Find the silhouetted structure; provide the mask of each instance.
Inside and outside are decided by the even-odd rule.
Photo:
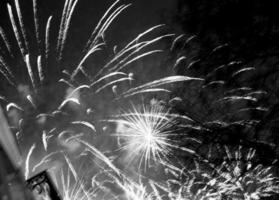
[[[44,171],[40,173],[26,181],[28,186],[35,194],[37,196],[47,197],[47,199],[56,200],[61,200],[61,199],[58,193],[54,184],[51,179],[51,178],[47,172],[48,171]]]
[[[19,167],[20,165],[20,156],[14,139],[12,135],[9,130],[7,123],[1,109],[0,107],[0,200],[34,200],[32,193],[28,189],[24,181]]]

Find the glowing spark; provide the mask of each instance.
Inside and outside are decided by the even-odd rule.
[[[167,77],[150,82],[139,86],[134,88],[132,88],[125,92],[120,95],[123,96],[129,96],[134,93],[136,94],[140,91],[144,92],[145,90],[149,90],[155,87],[156,87],[173,83],[181,82],[186,81],[202,81],[204,80],[200,78],[196,78],[185,76],[171,76]]]
[[[233,102],[243,100],[255,102],[257,101],[257,98],[256,98],[249,96],[229,96],[222,98],[216,101],[219,102],[226,101]]]
[[[39,77],[40,82],[42,83],[44,79],[43,69],[42,66],[42,61],[41,56],[40,54],[37,58],[37,66]]]
[[[182,34],[178,36],[174,39],[170,48],[170,49],[172,52],[176,44],[179,40],[185,36],[185,34]]]
[[[91,200],[96,199],[96,195],[95,190],[91,189],[87,190],[84,185],[84,181],[80,180],[75,180],[74,184],[71,187],[70,182],[70,176],[69,172],[65,178],[63,171],[61,176],[62,186],[62,192],[63,200]],[[72,173],[72,170],[71,171]]]
[[[29,52],[28,43],[27,39],[26,30],[23,22],[23,18],[20,7],[18,0],[15,0],[15,5],[19,21],[19,23],[22,35],[23,35],[24,43],[26,50],[26,52]]]
[[[0,61],[0,72],[6,79],[11,85],[15,86],[15,83],[11,80],[9,76],[6,72],[4,68],[4,70],[1,68],[2,64]]]
[[[90,86],[92,87],[103,80],[104,80],[111,77],[118,75],[123,75],[124,76],[128,74],[121,72],[113,72],[111,73],[110,73],[102,77],[96,81],[93,82],[93,84],[92,82]]]
[[[78,99],[76,98],[66,98],[68,99],[64,100],[58,108],[58,110],[61,110],[67,103],[72,102],[77,104],[80,105],[80,103]]]
[[[33,152],[36,147],[36,144],[33,144],[30,149],[27,155],[25,163],[25,179],[26,181],[29,176],[29,172],[30,158]]]
[[[36,106],[33,99],[31,95],[27,95],[27,97],[26,97],[30,103],[35,109],[36,107]]]
[[[51,158],[53,155],[62,153],[62,151],[54,151],[56,152],[52,152],[43,157],[32,169],[32,172],[35,172],[37,169],[38,168],[42,165],[47,163],[47,162],[51,161]]]
[[[103,43],[96,45],[90,49],[87,53],[82,59],[79,64],[73,72],[71,76],[71,79],[75,79],[74,78],[77,74],[81,68],[83,63],[86,61],[89,56],[96,52],[101,50],[101,46],[102,46],[105,44]]]
[[[243,68],[237,71],[232,74],[232,77],[234,77],[244,72],[256,70],[255,69],[254,67],[249,67],[247,68]]]
[[[13,78],[14,78],[14,76],[11,70],[10,69],[10,68],[6,62],[5,61],[5,60],[1,55],[0,53],[0,66],[4,67],[4,69],[7,73],[8,78],[9,76]],[[5,75],[6,73],[3,71],[2,73]]]
[[[100,151],[92,145],[87,142],[83,141],[84,140],[77,139],[77,141],[78,141],[87,147],[88,147],[88,150],[95,156],[108,165],[112,170],[118,174],[122,174],[120,172],[109,159],[108,157],[107,157]]]
[[[45,35],[45,58],[47,63],[47,61],[49,56],[50,48],[50,41],[49,37],[50,33],[51,21],[52,21],[52,17],[51,15],[48,19],[46,26]]]
[[[5,101],[3,102],[8,102],[6,98],[6,97],[0,95],[0,100]]]
[[[76,182],[78,180],[78,176],[76,170],[75,170],[73,165],[67,155],[64,155],[64,157],[67,163],[69,168],[71,171],[71,172],[73,175],[75,179]]]
[[[129,77],[123,77],[125,78],[121,78],[110,82],[97,89],[95,93],[98,93],[103,90],[109,86],[113,85],[117,83],[119,83],[125,81],[129,81],[132,79]]]
[[[82,85],[78,87],[73,90],[68,96],[69,97],[73,97],[75,93],[82,89],[86,89],[84,88],[88,89],[91,88],[87,85]]]
[[[196,60],[195,60],[190,63],[189,64],[187,67],[187,69],[190,69],[191,68],[196,64],[200,62],[200,59]]]
[[[9,103],[6,107],[7,112],[9,112],[11,108],[15,108],[19,110],[23,111],[23,109],[21,107],[14,103]]]
[[[96,132],[96,128],[95,130],[94,124],[93,126],[91,123],[84,121],[76,121],[72,122],[72,124],[79,125],[83,125],[89,128],[95,132]]]
[[[68,81],[62,78],[63,79],[61,79],[57,82],[61,82],[66,84],[67,85],[72,88],[75,88],[73,84],[72,84]]]
[[[154,199],[152,194],[149,194],[147,191],[146,186],[142,185],[144,184],[139,184],[132,182],[125,181],[122,187],[123,191],[124,189],[126,199],[129,200],[150,200]]]
[[[15,19],[13,14],[11,6],[8,3],[7,6],[9,14],[10,19],[12,26],[17,42],[18,45],[23,58],[24,60],[25,52],[22,41],[21,42],[20,34],[16,25]]]
[[[3,42],[4,42],[7,49],[9,53],[9,54],[13,56],[11,49],[11,47],[7,37],[6,36],[6,35],[2,27],[0,25],[0,35],[2,38]]]
[[[34,17],[32,18],[34,18],[35,30],[37,43],[40,47],[40,42],[41,42],[40,40],[39,27],[38,11],[37,6],[37,0],[33,0],[33,13]]]
[[[28,53],[25,57],[26,66],[28,71],[29,76],[32,84],[33,88],[36,89],[35,79],[33,71],[31,65],[30,59],[30,55]]]
[[[62,30],[60,29],[62,36],[60,40],[59,53],[59,62],[62,58],[62,54],[64,49],[65,44],[68,34],[68,32],[72,16],[78,1],[79,0],[75,0],[72,4],[72,0],[68,1],[68,0],[64,3],[66,4],[64,5],[68,7],[66,13],[67,11],[65,21],[63,25],[63,29]]]
[[[176,69],[179,64],[185,60],[186,60],[187,57],[183,56],[181,56],[181,57],[177,59],[173,67],[173,69]]]
[[[48,145],[48,140],[54,135],[47,135],[47,133],[44,129],[42,136],[42,140],[44,147],[45,151],[47,151]]]

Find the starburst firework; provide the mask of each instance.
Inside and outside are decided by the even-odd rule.
[[[146,165],[150,163],[151,160],[157,161],[161,161],[163,159],[167,159],[170,151],[173,146],[173,141],[171,141],[170,137],[173,133],[174,129],[173,129],[175,122],[174,117],[172,117],[168,110],[166,110],[161,104],[160,106],[158,102],[150,106],[143,105],[142,108],[137,108],[133,105],[133,109],[125,113],[116,117],[121,118],[115,121],[118,123],[118,134],[116,134],[123,142],[120,148],[126,150],[128,154],[128,159],[133,160],[139,157],[139,166],[142,162]]]

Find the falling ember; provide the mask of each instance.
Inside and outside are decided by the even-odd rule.
[[[28,178],[30,174],[29,175],[30,167],[30,158],[32,154],[36,147],[36,144],[33,144],[28,152],[25,162],[25,179],[26,179]]]

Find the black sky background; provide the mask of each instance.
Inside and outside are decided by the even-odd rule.
[[[129,8],[122,14],[120,18],[116,20],[115,27],[116,31],[112,31],[116,40],[123,40],[123,37],[129,37],[126,35],[132,35],[133,33],[137,33],[149,27],[160,23],[164,23],[164,13],[172,11],[175,7],[176,3],[176,0],[166,0],[162,1],[158,0],[143,0],[135,1],[124,0],[119,2],[121,3],[132,4],[130,8]],[[80,0],[77,6],[73,16],[73,24],[76,25],[72,27],[72,31],[77,32],[80,30],[84,30],[85,24],[90,24],[92,29],[109,6],[116,1],[108,0]],[[63,8],[64,1],[60,0],[39,0],[38,3],[40,19],[49,15],[56,15],[61,13]],[[8,16],[6,6],[7,3],[13,4],[13,1],[9,0],[1,0],[0,5],[0,15],[1,25],[9,26],[10,23],[7,19]],[[31,16],[32,18],[32,0],[20,0],[19,2],[23,12],[24,17]],[[45,23],[45,19],[40,21]],[[32,20],[30,17],[28,20]]]

